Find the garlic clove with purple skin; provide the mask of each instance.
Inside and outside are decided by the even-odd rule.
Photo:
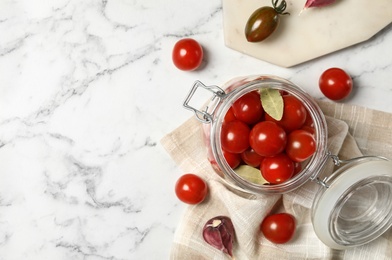
[[[331,4],[335,2],[335,0],[307,0],[305,4],[304,9],[312,7],[323,7]]]
[[[203,237],[206,242],[212,246],[233,257],[232,251],[235,232],[231,219],[225,216],[218,216],[211,219],[207,222],[203,228]]]

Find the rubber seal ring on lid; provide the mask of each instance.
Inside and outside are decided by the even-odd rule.
[[[343,250],[354,246],[358,246],[370,242],[380,236],[392,226],[392,162],[378,157],[366,157],[358,159],[354,166],[346,165],[347,167],[340,171],[339,170],[330,177],[329,188],[325,189],[321,188],[316,196],[312,210],[312,221],[315,232],[322,242],[331,248]]]

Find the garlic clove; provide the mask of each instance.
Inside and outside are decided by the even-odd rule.
[[[232,252],[233,248],[234,235],[235,235],[234,227],[232,223],[231,219],[225,216],[218,216],[208,220],[203,229],[203,237],[206,242],[212,246],[231,256],[233,256]]]

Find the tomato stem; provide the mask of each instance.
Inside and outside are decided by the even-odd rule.
[[[272,0],[272,5],[274,9],[278,14],[283,15],[289,14],[288,12],[284,12],[287,6],[287,4],[285,0],[283,0],[278,4],[280,0]]]

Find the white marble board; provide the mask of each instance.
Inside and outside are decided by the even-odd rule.
[[[250,15],[257,9],[263,6],[273,6],[270,0],[222,0],[225,43],[228,47],[243,53],[282,67],[290,67],[367,40],[392,22],[392,0],[384,0],[371,1],[365,0],[339,0],[329,6],[318,8],[310,8],[303,10],[306,0],[287,0],[287,6],[286,10],[290,15],[281,16],[278,28],[271,36],[262,42],[254,43],[247,42],[244,32],[245,25]]]

